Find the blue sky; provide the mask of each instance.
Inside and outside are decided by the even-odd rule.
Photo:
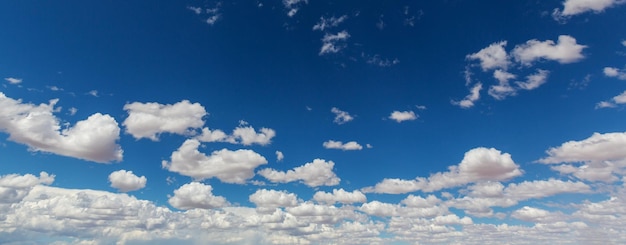
[[[626,239],[623,233],[626,199],[626,115],[626,39],[624,1],[478,1],[452,0],[423,3],[412,1],[275,1],[169,1],[161,2],[5,1],[0,4],[0,74],[2,81],[0,88],[0,243],[19,244],[436,244],[617,243]]]

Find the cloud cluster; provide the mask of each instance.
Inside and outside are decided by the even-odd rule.
[[[324,31],[329,28],[336,27],[343,22],[348,18],[347,15],[343,15],[339,17],[337,17],[333,16],[328,18],[324,17],[320,17],[320,21],[314,25],[312,29],[315,30]]]
[[[102,163],[122,160],[123,151],[120,146],[116,143],[119,139],[120,129],[115,119],[110,116],[97,113],[90,116],[86,119],[76,122],[74,126],[62,128],[60,120],[54,114],[57,110],[55,106],[59,99],[53,99],[47,104],[34,105],[10,98],[0,91],[0,130],[9,134],[9,140],[27,145],[31,151],[40,151]]]
[[[308,4],[308,0],[282,0],[282,2],[285,8],[288,10],[287,15],[290,17],[292,17],[296,15],[299,10],[301,5],[306,4]]]
[[[337,149],[346,151],[351,150],[362,150],[363,148],[360,144],[355,141],[352,141],[344,143],[341,141],[339,141],[330,140],[323,143],[323,147],[327,149]]]
[[[332,34],[326,33],[322,39],[322,46],[320,49],[319,55],[324,55],[328,54],[337,53],[342,50],[346,46],[344,42],[349,38],[350,38],[350,34],[346,31],[344,30],[334,34]]]
[[[314,161],[287,171],[280,171],[269,168],[258,171],[258,174],[275,183],[287,183],[296,181],[300,181],[306,185],[311,187],[324,186],[333,186],[339,184],[340,180],[333,171],[335,163],[331,161],[326,161],[322,159],[315,159]]]
[[[219,129],[212,130],[207,127],[203,128],[200,135],[194,138],[202,142],[226,142],[234,144],[241,144],[246,146],[254,144],[262,145],[266,145],[270,144],[272,139],[276,136],[276,132],[272,129],[268,128],[261,128],[258,133],[252,126],[248,126],[246,124],[236,127],[230,135]]]

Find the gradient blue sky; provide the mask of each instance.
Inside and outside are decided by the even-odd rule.
[[[0,243],[69,244],[431,244],[615,243],[624,240],[626,193],[626,114],[626,18],[624,1],[496,1],[333,1],[279,0],[273,1],[3,1],[0,5],[0,144]]]

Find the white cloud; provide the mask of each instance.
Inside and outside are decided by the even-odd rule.
[[[306,185],[311,187],[324,186],[333,186],[339,184],[340,180],[333,171],[334,162],[321,159],[315,159],[314,161],[285,172],[272,169],[269,168],[261,170],[257,173],[259,174],[272,182],[279,183],[287,183],[295,181],[301,181]]]
[[[49,174],[45,172],[40,172],[39,177],[31,174],[21,175],[16,174],[12,174],[4,175],[0,176],[0,205],[4,204],[20,202],[28,193],[34,186],[42,184],[49,185],[54,182],[55,176]]]
[[[460,107],[465,109],[473,107],[475,102],[480,99],[480,92],[482,89],[482,83],[476,83],[470,90],[470,94],[466,96],[463,100],[459,101],[452,101],[451,100],[452,104],[460,106]]]
[[[284,159],[284,155],[281,151],[277,151],[275,152],[276,156],[278,162],[282,161]]]
[[[588,46],[577,44],[576,39],[567,35],[559,35],[557,43],[551,40],[541,41],[534,39],[528,41],[524,44],[517,45],[512,51],[512,55],[516,61],[524,65],[530,66],[534,62],[541,59],[557,61],[562,64],[576,62],[586,57],[582,54],[582,50]]]
[[[6,80],[5,81],[9,82],[11,84],[18,84],[22,83],[23,79],[20,78],[8,77],[4,79]]]
[[[198,182],[193,182],[184,185],[174,191],[174,195],[169,198],[168,201],[169,204],[178,209],[184,210],[195,209],[207,209],[218,208],[223,207],[228,205],[228,203],[224,197],[219,196],[215,196],[212,192],[213,189],[212,186],[203,184]]]
[[[188,6],[188,9],[192,11],[196,14],[198,15],[202,13],[202,8],[198,7]]]
[[[320,50],[319,55],[331,54],[332,53],[337,53],[347,46],[341,42],[343,42],[350,38],[350,35],[346,30],[339,32],[336,34],[332,34],[326,33],[322,39],[322,46]]]
[[[207,113],[204,107],[198,103],[191,103],[187,100],[172,104],[146,103],[134,102],[123,106],[129,115],[123,123],[126,128],[126,132],[132,135],[135,139],[148,138],[154,141],[158,141],[160,133],[171,133],[183,135],[187,135],[191,134],[190,129],[194,129],[202,127],[204,123],[203,118]]]
[[[613,77],[617,78],[621,80],[626,80],[626,71],[617,68],[611,67],[605,67],[603,70],[604,75],[608,77]]]
[[[404,121],[409,121],[416,120],[418,116],[412,111],[393,111],[388,118],[394,120],[399,123],[403,122]]]
[[[282,2],[284,6],[288,11],[287,15],[290,17],[293,17],[299,11],[300,5],[304,4],[308,4],[308,0],[283,0]]]
[[[545,83],[549,74],[549,71],[545,70],[537,69],[537,73],[527,76],[527,78],[525,82],[516,82],[516,83],[520,89],[527,90],[533,90]]]
[[[331,112],[335,114],[335,117],[333,122],[340,125],[351,121],[354,120],[354,117],[352,116],[347,112],[341,110],[335,107],[333,107],[332,109],[331,107]]]
[[[88,92],[87,93],[87,94],[92,96],[95,97],[99,97],[99,92],[96,90],[92,90]]]
[[[467,55],[465,59],[474,60],[480,60],[481,68],[485,71],[492,69],[499,68],[506,70],[510,63],[509,58],[505,49],[503,48],[507,45],[507,41],[503,41],[494,43],[476,53]]]
[[[144,176],[140,177],[136,175],[131,171],[122,170],[118,170],[111,173],[108,178],[110,183],[111,183],[111,187],[115,188],[122,192],[126,192],[138,190],[144,188],[148,179]]]
[[[57,111],[54,107],[58,99],[51,100],[48,104],[37,105],[24,103],[20,100],[15,100],[6,96],[0,92],[0,130],[9,134],[9,140],[27,145],[31,151],[40,151],[102,163],[114,161],[121,161],[123,152],[116,143],[119,138],[120,129],[115,119],[110,116],[97,113],[90,116],[85,120],[79,121],[72,127],[62,128],[59,119],[52,114]]]
[[[616,96],[615,96],[609,101],[602,101],[596,104],[596,109],[603,108],[610,108],[617,107],[618,104],[626,104],[626,91],[625,91],[620,94]]]
[[[553,13],[553,17],[557,20],[561,20],[569,17],[587,12],[591,12],[598,13],[603,12],[605,9],[616,6],[620,4],[626,3],[626,1],[622,0],[565,0],[563,3],[563,10],[555,9]]]
[[[276,208],[283,207],[292,207],[296,206],[302,201],[298,199],[296,194],[285,191],[280,191],[264,189],[259,189],[254,193],[249,196],[249,201],[255,204],[257,207],[266,212],[273,212]]]
[[[342,187],[342,189],[333,189],[333,193],[329,193],[321,191],[316,192],[313,197],[314,200],[321,203],[325,203],[331,205],[337,203],[347,204],[360,203],[365,203],[367,200],[365,195],[361,192],[357,190],[350,192],[345,191]]]
[[[323,31],[327,29],[328,28],[336,27],[348,18],[347,15],[343,15],[339,17],[332,16],[331,18],[320,17],[320,21],[315,25],[314,25],[312,29],[315,30]]]
[[[624,40],[620,43],[624,46],[626,46],[626,40]]]
[[[343,142],[339,141],[330,140],[323,143],[323,147],[327,149],[338,149],[346,151],[349,150],[362,150],[363,148],[362,146],[355,141],[351,141],[344,144]]]
[[[191,177],[198,181],[214,177],[226,183],[232,183],[243,184],[248,180],[254,176],[254,169],[260,165],[267,164],[267,160],[262,156],[251,150],[242,150],[232,151],[225,149],[215,151],[209,156],[197,151],[200,144],[199,140],[192,139],[188,139],[177,150],[172,153],[170,162],[163,161],[162,166],[167,170]]]
[[[68,109],[69,115],[73,116],[74,115],[77,113],[78,109],[74,107],[72,107]]]
[[[224,131],[218,129],[212,130],[206,127],[202,129],[201,134],[194,138],[200,141],[205,142],[226,142],[234,144],[240,144],[248,146],[254,144],[263,145],[267,145],[271,143],[272,138],[276,136],[276,132],[272,129],[268,128],[261,128],[258,133],[253,127],[242,124],[234,129],[231,135],[227,135]]]
[[[526,206],[522,208],[514,211],[510,216],[516,219],[529,222],[544,223],[557,221],[561,221],[563,219],[561,214],[549,212],[549,211],[537,208]]]
[[[369,187],[362,189],[366,192],[397,194],[412,192],[420,190],[424,192],[431,192],[463,185],[474,182],[487,181],[496,181],[507,180],[522,175],[518,165],[513,162],[510,154],[502,152],[493,148],[487,148],[479,147],[466,152],[462,161],[456,166],[450,166],[448,172],[442,172],[434,174],[427,178],[419,177],[413,180],[391,179],[385,179],[373,187]]]
[[[509,96],[514,96],[518,91],[509,84],[509,80],[516,78],[516,75],[499,69],[495,70],[493,75],[499,82],[499,84],[490,86],[488,93],[489,95],[498,100],[502,100]]]

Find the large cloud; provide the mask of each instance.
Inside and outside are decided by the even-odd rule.
[[[270,168],[261,170],[258,173],[262,176],[273,182],[282,183],[287,183],[295,181],[301,181],[306,185],[311,187],[324,186],[333,186],[339,184],[340,180],[333,171],[334,162],[321,159],[315,159],[314,161],[285,172],[275,170]]]
[[[198,103],[191,103],[187,100],[182,101],[174,104],[144,103],[136,102],[124,105],[124,110],[128,111],[129,117],[122,123],[126,128],[126,132],[130,134],[137,139],[148,138],[154,141],[158,141],[160,133],[171,133],[184,135],[190,133],[189,129],[201,128],[204,124],[203,117],[207,115],[204,107]]]
[[[120,129],[115,119],[110,116],[97,113],[90,116],[85,120],[79,121],[72,127],[62,128],[60,120],[52,114],[56,111],[55,105],[58,101],[57,99],[51,100],[49,104],[34,105],[10,98],[0,91],[0,130],[9,134],[9,139],[13,141],[27,145],[31,151],[41,151],[102,163],[122,160],[123,151],[116,143],[119,138]]]
[[[215,177],[226,183],[235,183],[242,184],[254,176],[254,169],[259,166],[267,163],[266,158],[251,150],[241,150],[233,151],[225,149],[215,151],[209,156],[199,152],[198,148],[201,142],[195,139],[188,139],[177,150],[172,153],[170,162],[166,161],[162,161],[162,166],[167,170],[191,177],[197,180],[201,180]]]

